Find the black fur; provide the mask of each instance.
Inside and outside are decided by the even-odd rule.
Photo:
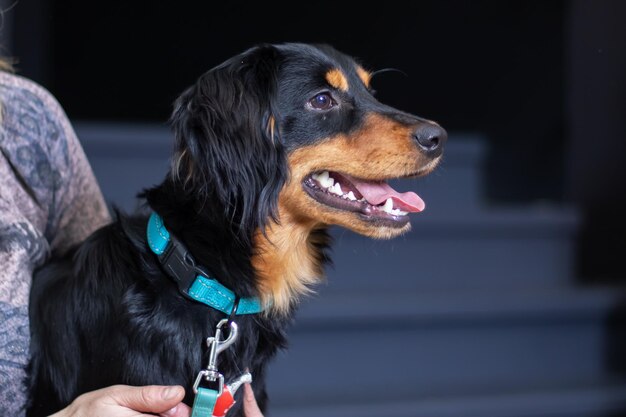
[[[185,401],[192,404],[191,386],[198,372],[206,366],[206,340],[224,314],[183,297],[146,246],[145,232],[148,212],[152,209],[162,216],[169,230],[179,238],[208,272],[241,297],[258,296],[258,282],[251,260],[255,252],[254,236],[276,217],[279,192],[289,180],[288,152],[340,132],[348,132],[360,126],[364,113],[375,106],[381,114],[392,110],[378,103],[365,88],[347,95],[342,109],[324,116],[304,111],[302,99],[325,87],[322,76],[329,68],[351,62],[350,58],[326,46],[289,44],[256,46],[202,75],[175,103],[171,121],[175,139],[172,168],[161,184],[140,194],[146,201],[146,211],[131,215],[117,213],[114,220],[64,256],[49,263],[35,275],[31,294],[30,311],[32,337],[30,373],[31,402],[28,417],[47,416],[64,407],[81,393],[115,384],[179,384],[189,389]],[[238,316],[240,335],[237,344],[220,355],[219,368],[228,381],[248,367],[254,376],[253,388],[261,410],[266,408],[265,371],[269,360],[286,344],[285,330],[293,314]],[[314,256],[323,264],[329,239],[323,228],[312,241]],[[228,416],[242,416],[240,400]],[[396,111],[394,118],[409,117]]]
[[[224,314],[184,298],[161,269],[156,258],[146,246],[146,214],[131,216],[116,213],[114,222],[96,232],[81,245],[36,273],[31,294],[30,311],[32,333],[30,374],[32,394],[28,416],[47,416],[67,405],[81,393],[119,383],[134,385],[159,384],[177,384],[190,387],[199,370],[206,366],[206,340]],[[274,102],[277,73],[277,49],[269,46],[253,49],[206,73],[177,100],[171,121],[176,140],[173,161],[186,149],[188,159],[171,171],[160,185],[142,193],[149,207],[160,214],[171,231],[186,245],[208,272],[241,297],[256,296],[256,279],[251,263],[253,233],[275,215],[278,194],[288,175],[284,152],[279,141],[268,136],[267,119],[278,111]],[[255,395],[262,409],[266,401],[264,382],[265,365],[278,349],[286,345],[284,333],[289,318],[253,315],[236,318],[242,335],[238,344],[220,355],[219,366],[227,381],[248,367],[254,376]],[[192,404],[192,392],[188,389],[187,403]],[[236,407],[231,415],[240,415]]]

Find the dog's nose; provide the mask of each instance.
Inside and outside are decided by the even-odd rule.
[[[418,126],[413,135],[420,147],[429,154],[437,154],[442,152],[443,146],[447,139],[447,131],[435,123],[423,123]]]

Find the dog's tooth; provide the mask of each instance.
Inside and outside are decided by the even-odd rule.
[[[408,214],[408,212],[403,211],[399,209],[393,209],[391,212],[391,214],[399,216],[404,216]]]
[[[333,185],[335,186],[331,186],[329,189],[330,192],[339,196],[340,196],[344,193],[343,192],[339,183],[338,182]]]
[[[328,189],[332,189],[332,188],[335,183],[334,179],[331,177],[327,177],[322,183],[323,187]]]
[[[320,173],[319,173],[315,179],[319,182],[322,187],[327,188],[333,184],[329,184],[329,179],[330,179],[328,171],[324,171]]]
[[[382,210],[390,214],[392,214],[393,206],[393,202],[391,197],[387,199],[383,207],[382,206]]]
[[[357,200],[353,192],[351,190],[349,193],[348,191],[347,198],[352,201],[356,201]]]

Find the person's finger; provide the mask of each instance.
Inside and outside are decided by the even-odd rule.
[[[169,411],[181,402],[185,394],[184,388],[180,386],[161,386],[151,385],[153,386],[129,387],[123,387],[123,389],[118,389],[112,390],[109,394],[109,398],[119,405],[133,410],[142,412],[159,413]]]
[[[184,403],[180,403],[173,408],[167,411],[160,414],[160,417],[190,417],[191,415],[191,408],[189,407],[185,404]]]
[[[257,404],[251,385],[248,383],[244,384],[243,407],[245,417],[263,417],[263,415]]]

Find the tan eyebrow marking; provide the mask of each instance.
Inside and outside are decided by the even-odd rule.
[[[348,82],[346,77],[342,71],[336,68],[333,68],[326,73],[326,79],[329,84],[333,87],[342,91],[348,91]]]
[[[273,143],[275,139],[275,119],[273,115],[271,115],[268,121],[267,132],[269,135]]]
[[[366,87],[370,88],[370,82],[372,74],[371,73],[360,66],[357,66],[356,70],[357,74],[362,81]]]

